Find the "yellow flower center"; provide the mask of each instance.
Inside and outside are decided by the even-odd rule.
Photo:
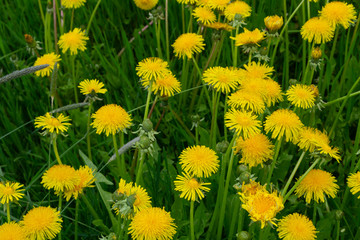
[[[189,179],[188,186],[192,189],[198,189],[199,188],[199,184],[197,180],[193,178],[190,180]]]
[[[3,190],[4,195],[13,195],[11,194],[15,193],[14,189],[8,186],[9,187],[5,187]]]
[[[273,198],[262,196],[264,197],[259,198],[255,198],[253,204],[254,209],[253,210],[258,214],[264,214],[276,206],[276,203],[274,199]]]
[[[60,121],[56,118],[50,118],[52,119],[47,119],[47,125],[48,125],[52,126],[57,127],[62,125]]]

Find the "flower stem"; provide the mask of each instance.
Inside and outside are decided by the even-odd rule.
[[[88,23],[88,25],[86,29],[86,32],[88,36],[89,34],[89,30],[91,26],[92,21],[99,6],[101,2],[101,0],[98,0],[98,1],[91,15],[90,19]]]
[[[199,137],[198,126],[195,126],[195,141],[196,145],[199,145]]]
[[[191,201],[190,204],[190,222],[191,240],[195,240],[194,225],[194,201]]]
[[[168,63],[170,61],[169,44],[169,32],[168,15],[168,0],[165,0],[165,23],[166,39],[166,53]]]
[[[146,120],[148,117],[149,107],[152,89],[152,81],[151,79],[148,89],[148,93],[146,103],[145,111],[143,120]]]
[[[195,59],[196,58],[192,58],[192,60],[197,71],[200,79],[202,78],[202,73]]]
[[[7,220],[9,224],[11,220],[10,213],[10,203],[9,201],[6,205],[7,209]]]
[[[275,144],[275,148],[274,157],[271,165],[270,170],[268,174],[267,182],[268,186],[270,183],[274,168],[275,168],[277,158],[278,158],[279,153],[282,141],[282,137],[278,139]]]
[[[60,213],[61,216],[62,202],[62,194],[63,194],[60,190],[59,197],[58,210]],[[61,230],[58,235],[58,239],[61,240]]]
[[[214,93],[212,101],[213,101],[212,104],[213,107],[212,112],[212,118],[210,132],[210,147],[215,147],[216,143],[216,139],[217,123],[217,118],[218,108],[220,97],[220,92],[218,93]]]
[[[88,115],[87,130],[87,143],[88,153],[88,157],[91,161],[92,159],[91,148],[90,133],[90,129],[91,115],[92,105],[92,101],[90,101],[90,103],[88,111]]]
[[[72,73],[73,84],[74,88],[75,102],[78,103],[78,100],[77,89],[75,75],[75,61],[76,55],[72,55],[71,57]]]
[[[53,142],[53,147],[54,153],[56,157],[58,164],[62,164],[58,151],[57,146],[57,140],[56,142],[57,137],[54,137]]]
[[[144,152],[140,150],[140,163],[136,176],[136,184],[140,184],[140,180],[141,178],[143,165],[145,157],[145,153]]]
[[[159,58],[162,58],[161,44],[160,37],[161,32],[160,19],[156,20],[155,20],[154,24],[156,37],[157,46],[157,50]]]
[[[306,152],[304,151],[303,151],[300,157],[297,162],[295,167],[292,172],[283,190],[281,195],[283,196],[285,195],[288,188],[294,176],[302,161],[304,157]]]
[[[72,12],[70,26],[70,31],[74,30],[73,29],[74,14],[74,9],[76,8],[72,8]]]
[[[237,67],[237,60],[238,48],[234,43],[233,54],[233,67]],[[236,27],[235,36],[234,36],[235,38],[238,34],[239,28],[239,26]]]
[[[76,199],[75,202],[76,202],[75,209],[75,233],[74,232],[75,236],[75,240],[78,240],[78,223],[79,207],[79,199]]]
[[[116,160],[119,174],[121,177],[125,177],[124,170],[121,165],[121,162],[120,157],[118,152],[118,148],[116,139],[116,135],[114,134],[112,135],[113,139],[113,143],[116,156]]]
[[[241,199],[237,198],[233,201],[235,201],[234,208],[233,213],[232,211],[232,216],[231,220],[229,233],[228,238],[228,240],[232,240],[233,238],[235,227],[236,221],[240,207],[240,200]]]

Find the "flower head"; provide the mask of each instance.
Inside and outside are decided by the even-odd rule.
[[[230,2],[230,0],[208,0],[208,5],[213,9],[217,9],[222,11],[223,10],[227,7]]]
[[[34,208],[24,215],[23,220],[19,223],[22,225],[29,240],[40,240],[51,239],[55,238],[57,234],[61,231],[61,224],[62,220],[60,216],[60,212],[53,208],[49,207],[45,207],[41,206],[41,207]]]
[[[176,181],[174,181],[176,191],[181,191],[181,193],[180,198],[184,198],[189,201],[194,201],[198,198],[200,200],[204,198],[204,192],[208,192],[211,189],[205,186],[210,185],[210,183],[203,183],[197,179],[191,176],[185,172],[184,176],[178,175],[176,179]]]
[[[298,213],[295,213],[288,215],[279,221],[277,231],[279,232],[279,236],[281,239],[288,240],[315,240],[316,238],[316,229],[313,223],[305,216]]]
[[[175,0],[181,4],[193,4],[197,2],[197,0]]]
[[[25,189],[20,189],[24,186],[22,184],[15,182],[6,182],[5,184],[1,183],[0,184],[0,197],[1,201],[0,202],[3,204],[11,202],[16,201],[23,197],[25,195],[22,193],[24,190]]]
[[[115,104],[111,104],[103,106],[95,112],[91,117],[95,119],[91,125],[95,128],[96,128],[96,134],[100,134],[104,131],[107,137],[110,134],[116,134],[118,130],[119,131],[123,131],[131,125],[131,121],[132,121],[131,117],[122,107]]]
[[[133,239],[156,240],[154,239],[168,240],[172,239],[176,232],[176,226],[174,220],[171,216],[169,212],[167,212],[163,209],[155,207],[151,207],[143,210],[137,213],[134,217],[132,221],[129,226],[129,232]]]
[[[151,207],[151,203],[150,198],[148,194],[145,189],[135,183],[135,186],[131,187],[130,190],[129,195],[134,195],[135,199],[133,206],[134,213],[136,213],[143,210]]]
[[[256,28],[255,30],[251,31],[247,30],[249,29],[244,28],[244,32],[239,34],[234,37],[232,37],[230,38],[235,40],[235,46],[250,45],[255,45],[259,46],[259,42],[265,39],[265,33]]]
[[[320,12],[321,17],[325,18],[328,22],[329,21],[332,26],[341,25],[346,29],[356,20],[356,12],[354,7],[352,4],[348,4],[344,2],[336,1],[335,1],[327,3]]]
[[[99,93],[103,94],[107,92],[107,89],[103,88],[104,86],[104,84],[98,80],[95,79],[91,80],[86,79],[79,83],[80,92],[85,95],[91,94],[95,94]]]
[[[233,21],[235,17],[236,13],[237,14],[241,15],[241,18],[245,18],[250,16],[251,14],[251,8],[246,2],[242,1],[233,1],[233,2],[227,5],[224,11],[225,18],[229,21]]]
[[[203,74],[203,81],[213,87],[216,91],[220,91],[223,93],[228,93],[232,90],[233,90],[238,86],[239,82],[238,74],[235,70],[218,66],[216,67],[212,67],[206,70]]]
[[[296,195],[299,197],[305,194],[306,203],[310,203],[313,198],[317,202],[322,201],[320,202],[325,202],[325,194],[333,198],[334,198],[339,188],[339,187],[336,183],[336,179],[328,172],[318,169],[312,169],[305,177],[298,186],[295,191]]]
[[[311,87],[311,86],[301,84],[297,84],[291,86],[286,93],[288,99],[295,107],[299,107],[305,109],[312,108],[315,104],[315,96]]]
[[[0,239],[3,240],[27,240],[25,232],[23,228],[18,223],[14,222],[10,222],[8,223],[4,223],[4,224],[0,226]]]
[[[239,195],[244,197],[244,198],[255,195],[257,192],[258,191],[265,190],[264,186],[262,186],[257,182],[253,181],[255,180],[250,179],[250,182],[247,184],[242,184],[241,188],[241,192],[238,193]]]
[[[241,138],[236,141],[235,149],[236,153],[240,152],[242,157],[239,163],[243,163],[247,165],[251,168],[256,166],[260,164],[262,165],[266,160],[272,159],[274,146],[270,141],[264,134],[258,133],[246,139]]]
[[[137,74],[140,77],[144,80],[149,81],[156,79],[169,73],[170,71],[168,68],[168,63],[159,58],[155,57],[152,57],[144,59],[140,62],[139,62],[136,68]]]
[[[322,52],[320,48],[318,47],[316,47],[312,49],[311,54],[312,59],[317,60],[321,58],[322,56]]]
[[[270,106],[275,104],[275,103],[283,101],[283,94],[281,90],[281,86],[275,81],[271,79],[266,80],[262,81],[263,90],[262,93],[264,100],[267,106]]]
[[[352,173],[347,179],[347,183],[350,189],[350,192],[355,195],[356,193],[360,192],[360,173],[359,171],[355,173]],[[360,199],[360,196],[357,197]]]
[[[310,19],[302,26],[301,31],[301,35],[303,39],[308,41],[310,42],[314,41],[315,44],[319,44],[324,43],[331,41],[334,35],[334,28],[330,23],[330,22],[323,18],[315,17]]]
[[[196,7],[193,11],[193,15],[200,23],[205,24],[210,24],[216,21],[216,17],[215,13],[209,8],[207,7],[203,7],[199,6],[201,7]]]
[[[135,5],[139,8],[143,10],[150,10],[155,7],[158,2],[158,0],[134,0]]]
[[[69,48],[70,50],[70,54],[75,56],[78,52],[78,50],[82,51],[86,50],[86,43],[85,41],[90,39],[85,34],[80,28],[76,28],[71,31],[62,35],[59,40],[58,44],[64,54]]]
[[[73,189],[71,189],[65,190],[64,195],[64,196],[68,202],[73,195],[74,199],[77,199],[79,195],[83,193],[85,187],[93,187],[92,183],[96,180],[94,176],[94,172],[90,167],[86,166],[81,166],[77,171],[76,169],[76,174],[79,178],[79,180],[77,184],[75,185]]]
[[[204,38],[200,35],[193,33],[186,33],[181,35],[175,40],[175,41],[172,46],[173,46],[175,55],[179,58],[183,58],[186,56],[190,59],[191,59],[194,53],[199,53],[204,50],[205,43],[204,42]]]
[[[271,138],[275,139],[279,139],[285,136],[285,140],[288,142],[290,141],[295,142],[297,141],[298,135],[303,125],[298,116],[293,111],[286,109],[281,109],[274,111],[271,115],[267,116],[265,123],[264,130],[265,128],[266,133],[272,132]]]
[[[65,8],[73,8],[75,9],[80,7],[83,6],[86,1],[87,0],[62,0],[61,3]]]
[[[214,23],[206,24],[205,23],[205,27],[217,30],[221,30],[230,31],[235,28],[230,25],[226,23],[218,22],[212,22]]]
[[[271,16],[267,16],[264,20],[265,25],[267,29],[268,29],[270,33],[274,33],[275,32],[281,28],[283,24],[283,17],[279,17],[278,15],[275,15]]]
[[[246,79],[246,81],[249,79],[269,79],[271,75],[274,71],[274,67],[270,67],[266,64],[261,64],[259,61],[258,63],[254,62],[250,62],[250,63],[244,65],[245,70],[242,74],[244,79]]]
[[[46,113],[45,116],[36,117],[35,120],[35,128],[41,128],[41,130],[46,130],[53,134],[54,130],[57,134],[60,132],[66,132],[68,128],[68,126],[72,124],[66,122],[71,120],[70,119],[67,115],[66,117],[62,114],[60,114],[56,117],[51,116],[50,113]]]
[[[242,109],[253,112],[257,114],[263,113],[265,109],[265,104],[261,95],[250,91],[248,91],[245,89],[241,89],[233,93],[229,96],[228,101],[229,106]]]
[[[231,130],[235,130],[238,136],[242,136],[243,138],[247,138],[255,134],[260,133],[260,127],[261,125],[259,120],[257,120],[257,117],[250,112],[245,111],[241,110],[236,110],[232,109],[225,114],[225,126],[227,127]]]
[[[205,146],[201,146],[197,145],[199,146],[194,146],[184,149],[179,156],[180,162],[184,171],[193,175],[200,178],[204,177],[208,177],[212,174],[216,172],[219,166],[219,161],[218,157],[215,152],[211,149]]]
[[[76,174],[76,170],[72,167],[67,165],[60,164],[62,165],[55,165],[50,168],[43,174],[41,183],[43,184],[46,189],[54,189],[56,193],[61,192],[67,191],[74,190],[75,186],[79,184],[80,179],[79,175]]]
[[[162,96],[167,96],[169,97],[174,95],[174,93],[179,93],[181,90],[181,85],[180,83],[175,77],[172,73],[169,73],[156,79],[152,85],[152,90],[155,94],[159,93]]]
[[[56,55],[55,53],[47,53],[49,54],[45,54],[37,59],[34,64],[34,66],[45,65],[43,64],[48,64],[49,66],[43,69],[36,71],[35,74],[37,76],[42,76],[40,77],[49,76],[54,68],[55,63],[61,61],[60,55]]]

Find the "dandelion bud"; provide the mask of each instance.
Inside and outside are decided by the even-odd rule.
[[[335,212],[335,216],[336,220],[340,221],[344,216],[344,212],[340,210],[336,210]]]
[[[319,95],[319,91],[317,86],[313,84],[311,85],[310,85],[312,92],[316,99]]]
[[[24,36],[25,40],[29,47],[30,48],[36,48],[36,42],[32,36],[28,34],[25,34]]]
[[[314,48],[313,48],[311,52],[311,57],[315,60],[317,60],[321,58],[322,56],[322,52],[320,48],[318,47]]]
[[[142,149],[147,149],[149,148],[151,144],[151,140],[146,136],[144,135],[140,137],[139,144]]]
[[[227,141],[224,141],[217,143],[216,147],[216,151],[220,153],[226,153],[226,152],[228,148],[229,144]]]
[[[270,33],[274,33],[275,32],[281,28],[283,24],[283,17],[280,17],[276,15],[272,16],[269,16],[264,19],[264,22],[266,27]]]
[[[242,172],[239,177],[240,182],[243,183],[248,184],[250,181],[251,174],[248,172]]]
[[[237,171],[236,171],[238,175],[242,174],[243,172],[247,172],[248,171],[248,167],[246,165],[242,164],[237,167]]]
[[[237,234],[237,239],[240,240],[250,240],[251,238],[250,239],[250,234],[246,231],[241,231],[241,232]]]
[[[143,129],[147,132],[151,132],[149,131],[153,130],[153,124],[151,120],[149,119],[145,119],[142,124]]]

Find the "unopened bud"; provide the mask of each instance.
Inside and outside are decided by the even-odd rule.
[[[250,240],[250,234],[246,231],[241,231],[241,232],[237,234],[237,239],[240,240]]]
[[[143,129],[147,132],[151,132],[149,131],[153,130],[153,124],[151,120],[147,118],[147,119],[144,120],[142,124]]]
[[[239,175],[243,173],[243,172],[247,172],[248,171],[248,167],[246,165],[242,164],[238,166],[237,169],[237,175]]]
[[[228,148],[229,144],[227,141],[224,141],[217,143],[216,147],[216,151],[220,153],[226,153],[226,152]]]
[[[151,140],[146,136],[144,135],[140,137],[139,143],[141,148],[143,149],[147,149],[150,147],[151,143]]]
[[[320,48],[318,47],[314,48],[313,48],[311,52],[311,57],[315,60],[317,60],[321,58],[322,56],[322,52]]]
[[[266,28],[270,31],[268,32],[273,33],[275,32],[281,28],[283,24],[283,17],[280,17],[276,15],[272,16],[269,16],[264,19],[264,21]]]
[[[251,174],[248,172],[242,172],[239,177],[240,182],[243,183],[248,184],[250,181]]]
[[[344,216],[344,212],[340,210],[336,210],[335,212],[335,216],[336,220],[340,221]]]

